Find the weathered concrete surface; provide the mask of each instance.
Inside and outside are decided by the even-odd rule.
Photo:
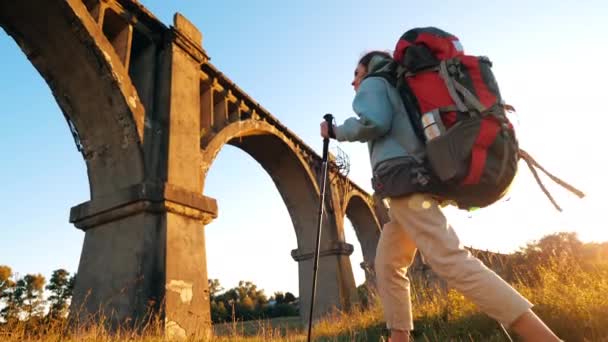
[[[116,53],[106,39],[100,39],[103,35],[81,1],[50,0],[46,1],[25,0],[21,1],[0,1],[0,24],[8,34],[16,40],[28,58],[47,82],[64,114],[72,121],[79,134],[87,167],[92,197],[105,193],[109,193],[128,185],[141,182],[144,176],[141,143],[143,129],[144,109],[130,80]]]
[[[211,324],[210,317],[209,292],[208,288],[204,231],[200,222],[181,215],[169,213],[166,218],[167,230],[165,283],[165,320],[174,322],[186,331],[187,335],[202,336],[207,336],[211,333],[209,329]]]
[[[299,264],[301,317],[308,318],[321,172],[321,159],[310,147],[212,65],[202,47],[203,35],[185,18],[177,13],[171,28],[162,24],[138,2],[127,0],[23,0],[18,2],[0,1],[0,25],[14,38],[49,85],[63,112],[78,134],[87,166],[92,199],[71,209],[70,221],[85,232],[72,309],[74,319],[81,324],[96,314],[105,315],[113,327],[125,324],[133,326],[158,313],[164,322],[168,337],[206,336],[210,333],[209,297],[207,283],[204,226],[218,215],[217,205],[213,199],[203,196],[205,176],[222,147],[229,143],[247,152],[268,172],[282,197],[291,217],[297,240],[292,256]],[[346,178],[331,172],[321,247],[315,318],[335,308],[346,311],[356,299],[356,290],[349,257],[354,247],[345,242],[343,225],[345,214],[350,218],[361,244],[366,265],[372,265],[381,224],[385,221],[385,208],[373,202],[368,194]]]

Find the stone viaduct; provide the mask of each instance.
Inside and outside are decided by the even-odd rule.
[[[148,313],[160,313],[168,333],[180,335],[209,333],[210,321],[205,249],[205,225],[218,216],[218,203],[205,195],[205,176],[222,146],[229,144],[246,151],[268,172],[286,204],[297,238],[297,248],[290,254],[298,263],[302,319],[306,319],[310,305],[313,257],[315,241],[321,158],[299,138],[209,62],[200,31],[180,14],[175,14],[172,26],[166,26],[135,0],[0,0],[0,26],[14,39],[49,86],[64,115],[86,164],[90,188],[90,201],[71,208],[70,221],[85,233],[72,305],[73,317],[84,319],[98,313],[106,314],[112,325],[136,324],[146,318]],[[381,226],[386,219],[386,209],[357,185],[333,170],[326,205],[328,209],[323,230],[315,317],[335,307],[347,310],[357,294],[349,257],[354,247],[345,242],[343,228],[345,215],[353,223],[362,251],[365,269],[370,271]],[[373,271],[366,274],[368,281],[373,284]]]

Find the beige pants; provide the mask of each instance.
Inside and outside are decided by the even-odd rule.
[[[412,263],[417,247],[423,255],[425,260],[440,277],[447,281],[449,287],[456,289],[478,306],[481,310],[507,327],[511,325],[515,319],[533,306],[508,284],[462,247],[454,230],[447,222],[436,201],[427,196],[418,194],[410,196],[390,199],[389,215],[391,220],[384,225],[377,248],[375,267],[379,294],[383,307],[388,329],[405,330],[413,330],[409,279],[406,277],[407,267]]]

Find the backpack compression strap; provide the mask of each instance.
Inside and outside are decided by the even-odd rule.
[[[525,151],[520,149],[519,151],[519,155],[526,163],[535,177],[535,179],[545,194],[560,213],[563,210],[558,206],[556,202],[541,181],[535,168],[535,167],[541,170],[555,182],[579,197],[582,198],[586,195],[583,192],[548,172]]]

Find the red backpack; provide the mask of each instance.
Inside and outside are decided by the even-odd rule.
[[[556,207],[561,210],[541,182],[534,167],[539,168],[555,181],[580,197],[585,195],[546,171],[518,146],[515,130],[506,115],[506,111],[513,111],[512,107],[504,103],[492,70],[492,62],[486,57],[466,55],[457,37],[435,27],[409,29],[398,41],[393,56],[397,66],[396,86],[403,99],[411,119],[421,139],[425,142],[429,167],[442,186],[433,191],[446,199],[454,202],[459,208],[484,207],[495,202],[504,196],[516,175],[519,158],[525,159],[539,184]]]

